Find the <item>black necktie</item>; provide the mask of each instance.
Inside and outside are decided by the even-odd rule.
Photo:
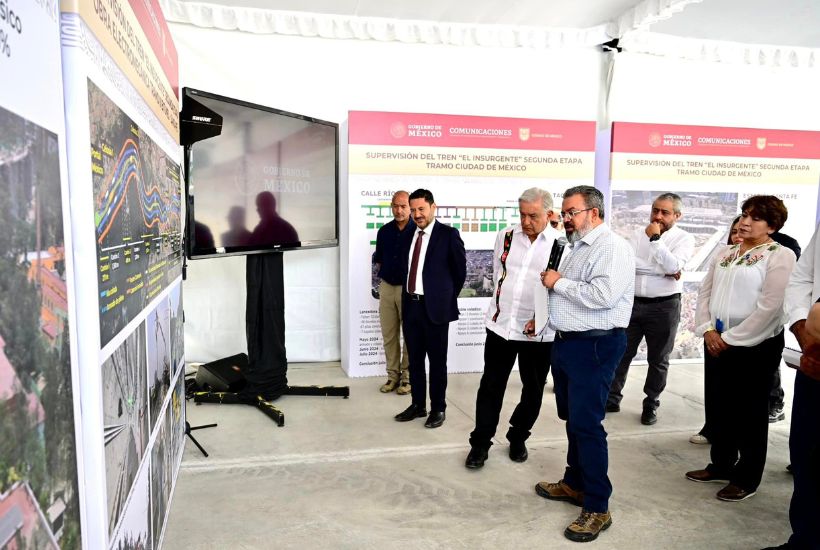
[[[424,230],[420,230],[414,247],[411,263],[408,284],[408,293],[415,293],[416,285],[416,279],[420,254],[422,245],[422,238],[424,234]]]

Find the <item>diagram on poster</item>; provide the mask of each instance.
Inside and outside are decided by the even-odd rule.
[[[0,532],[0,546],[10,539],[13,548],[81,548],[69,324],[68,296],[58,135],[0,106],[0,225],[3,229],[0,239]]]
[[[143,457],[149,436],[148,425],[147,376],[145,336],[145,325],[141,323],[101,366],[106,473],[109,519],[109,533],[114,532]]]
[[[88,88],[94,204],[94,218],[98,271],[101,346],[105,345],[155,297],[179,276],[181,263],[181,192],[179,167],[160,147],[89,79]]]

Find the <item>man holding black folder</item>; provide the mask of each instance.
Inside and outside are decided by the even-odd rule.
[[[510,420],[510,427],[506,435],[509,442],[509,458],[517,462],[523,462],[529,457],[525,442],[538,416],[542,402],[543,390],[549,369],[549,360],[554,333],[547,329],[537,334],[534,320],[534,292],[545,292],[540,283],[540,274],[561,234],[549,225],[549,216],[553,203],[550,192],[537,188],[529,188],[519,198],[520,224],[498,231],[493,256],[493,272],[494,292],[485,316],[486,336],[484,352],[484,368],[476,400],[476,425],[470,437],[471,448],[464,465],[471,470],[483,467],[496,430],[508,379],[517,357],[522,386],[521,398]]]

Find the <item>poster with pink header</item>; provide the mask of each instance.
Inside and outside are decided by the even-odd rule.
[[[529,187],[540,187],[552,192],[557,209],[565,188],[594,182],[595,122],[432,114],[353,111],[349,115],[347,237],[343,243],[342,287],[348,290],[343,297],[343,366],[350,376],[375,376],[384,374],[386,368],[378,310],[378,275],[371,262],[378,229],[392,220],[391,199],[395,191],[425,188],[433,193],[437,207],[437,221],[459,229],[467,252],[467,279],[459,295],[460,319],[450,325],[448,368],[450,372],[474,372],[483,369],[483,347],[486,334],[484,316],[493,292],[492,253],[497,231],[519,223],[518,198]]]

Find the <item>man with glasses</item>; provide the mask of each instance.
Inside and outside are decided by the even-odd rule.
[[[552,211],[552,198],[550,192],[537,188],[529,188],[518,199],[521,224],[500,230],[496,238],[493,256],[493,270],[494,292],[485,316],[486,337],[484,349],[484,368],[476,400],[476,426],[470,437],[471,449],[464,464],[469,470],[483,467],[497,427],[507,384],[513,366],[517,359],[522,383],[521,398],[510,419],[510,427],[506,435],[509,442],[509,458],[517,463],[527,461],[528,453],[525,443],[540,411],[554,333],[548,330],[536,335],[534,319],[534,292],[545,292],[540,285],[540,273],[547,263],[553,244],[561,235],[548,225],[548,213]]]
[[[537,494],[551,500],[566,501],[583,508],[579,517],[567,527],[564,533],[568,539],[578,542],[592,541],[612,523],[607,503],[613,490],[607,474],[608,466],[607,435],[602,425],[609,388],[617,365],[626,347],[625,328],[628,324],[633,303],[635,262],[633,250],[624,239],[614,234],[604,222],[604,198],[600,191],[589,185],[569,188],[564,194],[561,213],[572,253],[561,267],[561,272],[549,270],[542,274],[542,282],[549,290],[549,324],[556,332],[551,358],[558,416],[565,421],[568,440],[567,465],[563,478],[555,483],[540,481],[535,488]]]
[[[643,390],[646,396],[643,401],[640,421],[644,425],[654,425],[657,421],[657,409],[660,404],[659,398],[666,385],[670,354],[673,348],[681,313],[682,270],[694,253],[694,237],[678,227],[675,223],[682,217],[682,199],[675,193],[665,193],[658,196],[652,204],[649,225],[636,229],[629,239],[636,259],[634,306],[626,333],[627,337],[626,350],[617,369],[610,389],[606,408],[606,412],[618,412],[629,368],[642,339],[646,338],[648,368]]]

